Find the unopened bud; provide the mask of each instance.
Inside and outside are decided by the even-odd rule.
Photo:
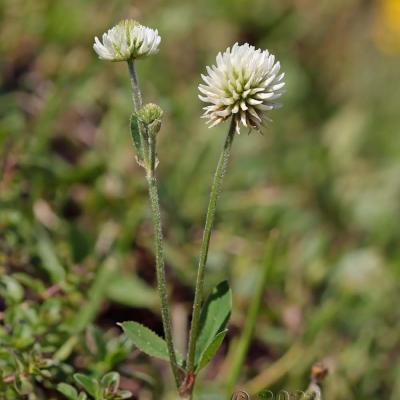
[[[150,134],[154,135],[158,133],[161,127],[161,122],[163,114],[163,111],[158,105],[151,103],[145,105],[138,111],[137,116],[142,123],[148,127]]]

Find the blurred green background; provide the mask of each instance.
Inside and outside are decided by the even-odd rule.
[[[325,399],[400,399],[400,246],[400,108],[400,0],[199,0],[195,1],[2,0],[0,4],[0,158],[0,269],[2,280],[1,320],[6,306],[39,309],[51,300],[55,321],[26,333],[17,323],[0,331],[3,346],[17,347],[23,353],[42,340],[53,353],[69,336],[73,325],[78,338],[63,358],[74,368],[100,374],[111,368],[127,372],[122,383],[140,399],[165,398],[157,373],[168,374],[166,366],[134,352],[108,364],[91,350],[83,333],[90,322],[108,339],[120,333],[114,322],[132,318],[162,333],[155,291],[150,215],[143,172],[134,160],[128,126],[132,104],[126,64],[99,61],[92,49],[93,38],[127,16],[159,30],[162,40],[159,55],[138,62],[138,72],[145,100],[159,103],[166,113],[159,139],[159,177],[169,279],[178,347],[185,341],[185,328],[190,314],[197,259],[210,182],[227,127],[222,125],[209,130],[200,118],[202,105],[197,97],[197,86],[206,65],[213,64],[216,54],[237,41],[269,49],[281,62],[288,83],[282,109],[276,112],[264,135],[242,133],[234,143],[233,155],[222,195],[208,263],[207,290],[228,276],[233,289],[234,305],[229,334],[220,355],[201,379],[209,383],[198,388],[205,398],[211,400],[230,370],[222,358],[239,335],[262,263],[270,230],[280,231],[282,250],[272,269],[241,383],[257,391],[263,388],[299,390],[307,386],[310,366],[322,359],[331,371],[322,388]],[[6,341],[20,336],[31,340],[11,344]],[[20,289],[9,294],[10,285]]]

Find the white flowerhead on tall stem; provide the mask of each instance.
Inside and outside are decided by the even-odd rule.
[[[237,133],[240,133],[240,126],[242,125],[251,129],[260,130],[266,121],[270,120],[267,116],[267,111],[279,108],[280,104],[276,102],[281,96],[285,85],[284,78],[284,73],[280,73],[280,63],[275,61],[275,57],[266,50],[256,49],[246,43],[240,46],[237,42],[232,48],[228,48],[223,54],[219,53],[216,59],[216,65],[207,68],[208,75],[202,75],[205,84],[199,84],[200,100],[208,104],[204,109],[205,111],[203,117],[208,119],[211,127],[231,117],[235,120]]]
[[[112,61],[125,61],[132,60],[154,54],[158,52],[158,47],[161,40],[158,31],[141,25],[136,20],[123,20],[115,26],[102,35],[102,43],[96,36],[93,47],[100,59]]]

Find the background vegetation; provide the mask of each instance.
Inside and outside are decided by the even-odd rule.
[[[238,41],[269,49],[279,57],[288,80],[283,109],[273,114],[274,121],[263,136],[243,133],[236,141],[211,246],[207,280],[208,289],[228,276],[235,298],[229,334],[220,355],[203,376],[198,393],[205,399],[219,399],[221,386],[229,374],[229,351],[240,333],[263,262],[268,235],[273,230],[280,232],[282,250],[270,272],[261,312],[240,383],[254,393],[264,388],[294,390],[306,388],[310,366],[323,359],[331,371],[322,388],[326,399],[400,399],[399,325],[400,281],[399,221],[400,201],[400,79],[400,4],[398,0],[200,0],[196,1],[2,0],[0,7],[0,143],[1,147],[0,226],[0,398],[63,399],[54,389],[59,382],[75,383],[71,374],[78,371],[99,378],[111,370],[121,373],[121,388],[131,391],[137,399],[168,399],[168,367],[139,353],[121,336],[116,322],[132,318],[162,333],[157,297],[153,289],[155,281],[148,202],[143,174],[134,159],[127,125],[132,105],[126,65],[99,62],[91,47],[94,38],[122,18],[131,17],[159,30],[162,37],[161,53],[140,63],[139,74],[146,101],[158,101],[166,113],[159,144],[159,176],[167,250],[167,261],[177,345],[183,344],[192,301],[198,251],[209,186],[226,127],[208,130],[200,119],[201,105],[197,98],[197,86],[205,65],[212,63],[217,52]]]

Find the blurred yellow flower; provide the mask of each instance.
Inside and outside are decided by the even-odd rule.
[[[374,39],[377,46],[380,50],[386,53],[400,53],[400,0],[378,0],[379,2],[376,21],[374,29]]]

